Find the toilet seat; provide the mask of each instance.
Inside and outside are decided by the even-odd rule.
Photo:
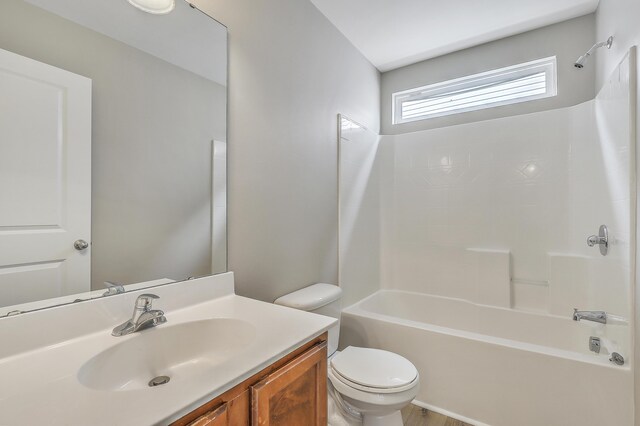
[[[357,411],[373,413],[378,412],[387,412],[390,410],[399,410],[415,398],[420,387],[419,378],[418,378],[403,390],[396,389],[384,390],[386,389],[366,388],[358,385],[350,384],[340,378],[333,369],[328,368],[328,378],[332,385],[340,396],[349,404],[354,407]],[[355,388],[357,386],[362,389]]]
[[[417,385],[418,371],[412,363],[400,355],[390,352],[377,349],[353,347],[350,346],[330,359],[329,365],[334,377],[350,387],[364,392],[377,393],[399,393],[412,388]]]

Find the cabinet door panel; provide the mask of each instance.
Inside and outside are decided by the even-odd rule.
[[[232,400],[203,415],[188,425],[191,426],[249,426],[250,422],[249,416],[250,412],[250,395],[249,390],[247,390]]]
[[[197,419],[193,422],[188,425],[190,426],[227,426],[229,417],[228,412],[228,407],[226,403],[219,407],[205,414]]]
[[[252,414],[251,422],[252,426],[290,426],[294,425],[325,426],[327,419],[327,349],[326,342],[321,342],[279,369],[251,388],[252,394]]]
[[[249,388],[232,400],[228,402],[229,410],[229,420],[227,426],[250,426],[250,398],[251,396]]]

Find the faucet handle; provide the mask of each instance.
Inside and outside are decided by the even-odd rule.
[[[139,296],[138,296],[136,300],[135,305],[136,309],[142,309],[145,311],[149,310],[151,308],[153,300],[155,299],[159,299],[160,297],[154,294],[143,294]]]

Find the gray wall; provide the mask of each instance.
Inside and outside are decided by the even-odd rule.
[[[379,126],[379,73],[308,0],[195,0],[196,4],[228,26],[230,46],[229,137],[229,268],[236,273],[236,289],[239,294],[270,301],[283,294],[319,281],[333,283],[337,282],[337,113],[343,113],[377,133]]]
[[[226,88],[145,53],[18,0],[2,0],[0,7],[0,47],[93,79],[92,132],[92,288],[102,288],[105,280],[129,283],[165,277],[179,278],[210,273],[211,266],[211,138],[226,139]]]
[[[640,13],[640,3],[636,0],[601,0],[596,15],[596,32],[598,40],[604,40],[613,34],[615,42],[609,51],[599,51],[595,57],[597,68],[596,90],[599,90],[606,81],[608,77],[632,46],[638,46],[640,42],[640,27],[638,20]],[[635,425],[640,426],[640,287],[640,270],[637,266],[639,260],[640,248],[637,244],[640,240],[640,228],[636,227],[636,255],[635,280],[633,299],[629,301],[634,313],[634,333],[633,340],[635,345],[634,352],[634,373]],[[640,162],[640,132],[637,131],[637,127],[640,122],[640,94],[636,83],[635,101],[636,105],[636,130],[636,145],[635,154],[637,176],[637,166]],[[636,82],[640,81],[640,60],[636,61]],[[640,205],[636,204],[636,225],[640,220]],[[640,193],[636,193],[636,203],[640,203]],[[640,185],[636,184],[636,191],[640,190]]]
[[[595,94],[594,87],[595,67],[588,66],[581,70],[576,70],[573,66],[574,61],[595,42],[595,18],[593,14],[549,26],[421,62],[381,74],[381,120],[382,134],[397,134],[448,126],[575,105],[594,98]],[[392,94],[396,92],[546,57],[557,55],[558,73],[558,95],[554,97],[528,102],[396,125],[392,125]]]

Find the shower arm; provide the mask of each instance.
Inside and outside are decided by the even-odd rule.
[[[581,56],[575,61],[574,66],[579,69],[583,68],[585,64],[589,57],[593,55],[594,51],[602,47],[607,47],[607,49],[610,49],[613,43],[613,36],[610,36],[606,41],[600,42],[593,45],[585,54]]]
[[[596,49],[606,46],[609,50],[613,42],[613,37],[611,36],[605,41],[603,41],[595,44],[586,52],[585,56],[591,56]]]

